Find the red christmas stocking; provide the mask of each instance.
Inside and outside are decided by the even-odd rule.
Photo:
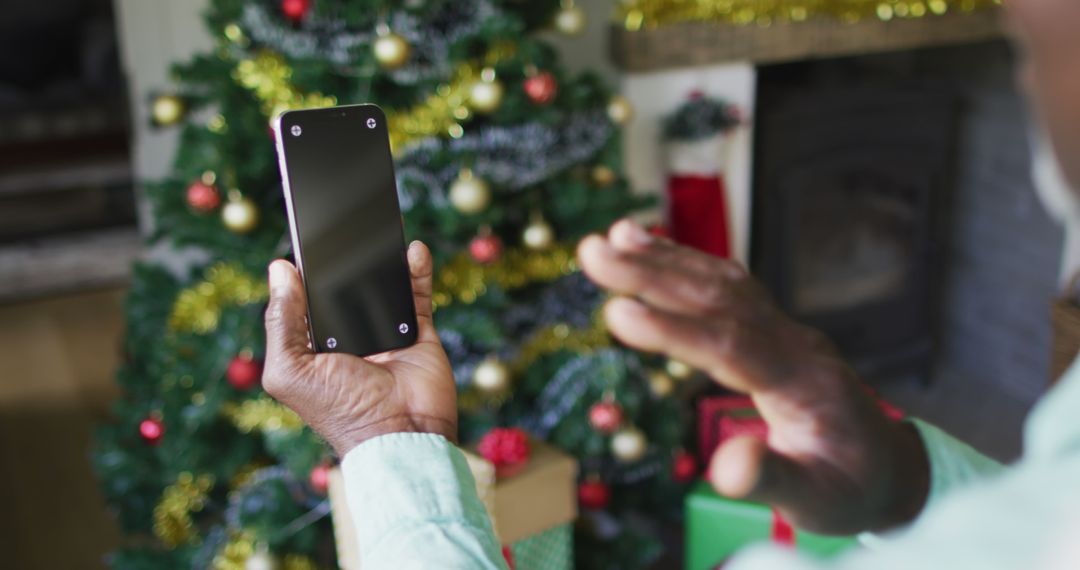
[[[670,232],[675,241],[721,257],[729,257],[731,253],[726,202],[725,188],[722,176],[718,173],[714,175],[672,174],[668,181],[668,211]]]

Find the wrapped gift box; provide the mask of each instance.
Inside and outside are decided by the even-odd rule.
[[[524,467],[507,477],[497,478],[492,464],[475,453],[464,451],[476,482],[478,495],[488,511],[508,562],[514,570],[566,570],[573,567],[572,524],[577,515],[576,485],[577,463],[572,457],[549,445],[533,441],[531,445],[531,455]],[[329,491],[340,567],[345,570],[359,570],[360,554],[356,542],[356,533],[345,498],[344,483],[340,470],[335,468],[331,473]]]
[[[698,481],[687,496],[685,504],[686,512],[686,531],[685,538],[687,570],[712,570],[742,548],[760,542],[778,541],[821,558],[829,558],[856,546],[857,542],[854,537],[835,537],[818,535],[797,530],[791,535],[786,534],[790,528],[778,523],[771,508],[761,504],[724,498],[713,491],[706,481]],[[786,533],[782,538],[777,536],[779,532]]]

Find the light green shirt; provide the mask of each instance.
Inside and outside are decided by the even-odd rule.
[[[1025,428],[1025,452],[1018,464],[1005,468],[929,424],[914,420],[927,449],[932,477],[930,497],[922,514],[910,526],[865,542],[866,546],[829,563],[810,560],[795,552],[764,545],[747,550],[726,566],[726,570],[1046,569],[1080,568],[1080,368],[1074,365],[1058,385],[1033,411]],[[462,453],[440,436],[417,434],[392,434],[366,442],[349,453],[342,463],[350,509],[356,524],[364,570],[390,568],[501,569],[506,567]]]

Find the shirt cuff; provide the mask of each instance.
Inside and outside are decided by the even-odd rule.
[[[912,417],[905,419],[915,427],[920,436],[926,452],[930,471],[930,486],[927,499],[920,516],[932,508],[944,496],[953,490],[1002,471],[1002,465],[980,453],[970,446],[955,438],[933,425],[917,418]],[[865,532],[859,534],[857,538],[863,546],[872,549],[879,547],[888,537],[888,532],[884,537],[877,533]]]
[[[400,529],[427,522],[459,523],[490,533],[490,522],[478,499],[474,479],[463,454],[443,436],[429,433],[395,433],[377,437],[367,441],[347,453],[342,463],[348,506],[356,525],[360,553],[373,552],[387,535]]]

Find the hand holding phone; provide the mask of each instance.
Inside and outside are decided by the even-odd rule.
[[[364,356],[406,347],[417,341],[417,328],[392,158],[385,115],[375,104],[288,111],[278,119],[275,135],[295,259],[306,293],[312,347],[318,352],[343,352]]]
[[[343,353],[316,354],[309,345],[309,331],[304,319],[308,312],[306,297],[297,270],[285,260],[274,261],[269,268],[270,300],[266,314],[267,351],[262,386],[271,395],[295,411],[333,446],[340,457],[364,441],[384,434],[406,432],[436,433],[456,441],[457,425],[456,390],[451,368],[432,321],[432,260],[429,250],[421,242],[415,242],[406,250],[417,321],[417,342],[408,348],[365,358]]]

